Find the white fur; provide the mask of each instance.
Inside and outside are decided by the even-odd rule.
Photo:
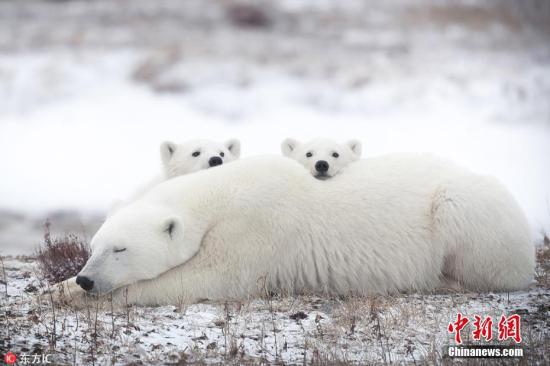
[[[178,144],[168,141],[163,142],[160,146],[160,153],[162,165],[162,175],[156,177],[146,184],[141,186],[130,196],[124,200],[121,200],[114,203],[109,211],[108,217],[121,208],[138,199],[148,192],[151,188],[168,179],[202,170],[209,168],[209,160],[213,157],[218,157],[223,161],[222,165],[239,159],[241,150],[240,141],[236,139],[231,139],[222,143],[209,140],[191,140],[184,143]],[[200,152],[199,156],[192,156],[196,152]]]
[[[309,173],[291,159],[265,156],[240,160],[228,165],[169,180],[155,187],[139,200],[123,208],[107,220],[92,240],[93,254],[80,274],[96,281],[94,289],[105,292],[113,290],[114,298],[121,302],[127,293],[128,301],[143,304],[173,304],[183,300],[243,298],[254,294],[265,278],[266,288],[293,293],[310,292],[336,294],[382,294],[413,291],[432,291],[453,280],[467,289],[485,291],[509,291],[529,286],[534,273],[534,250],[527,222],[512,196],[493,178],[474,174],[446,162],[424,155],[390,155],[351,163],[346,171],[327,181],[312,180]],[[124,252],[114,253],[113,248],[128,248]]]
[[[284,156],[288,157],[297,161],[309,170],[312,175],[318,178],[329,178],[334,176],[351,163],[361,158],[362,144],[357,140],[351,140],[344,144],[341,144],[333,140],[318,138],[305,143],[301,143],[295,139],[287,138],[281,143],[281,150]],[[329,169],[324,175],[316,169],[316,164],[321,161],[328,163]]]
[[[165,178],[171,178],[209,168],[209,160],[213,157],[217,157],[221,158],[224,164],[238,159],[240,155],[240,141],[235,139],[231,139],[223,143],[207,140],[191,140],[181,144],[176,144],[170,141],[163,142],[160,149]],[[199,156],[193,156],[193,153],[199,153]]]

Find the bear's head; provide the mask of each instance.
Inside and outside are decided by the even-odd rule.
[[[341,144],[329,139],[315,139],[305,143],[301,143],[294,139],[288,138],[282,142],[281,147],[283,155],[299,162],[310,171],[313,176],[319,179],[326,179],[334,176],[337,174],[350,163],[359,159],[361,155],[362,146],[360,142],[356,140],[351,140],[346,143]]]
[[[179,144],[168,141],[162,143],[160,149],[162,162],[165,175],[167,178],[171,178],[224,164],[240,158],[240,144],[239,140],[231,139],[223,143],[206,140],[194,140]]]
[[[76,283],[85,290],[92,293],[107,293],[118,288],[135,283],[142,280],[152,279],[192,258],[199,250],[200,240],[191,241],[193,229],[185,227],[183,217],[176,215],[169,209],[156,205],[133,204],[123,208],[108,218],[92,239],[91,244],[92,252],[91,256],[84,267],[77,276]]]

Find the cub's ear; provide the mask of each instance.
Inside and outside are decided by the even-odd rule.
[[[355,155],[358,158],[360,158],[362,153],[362,144],[360,141],[353,139],[355,140],[351,140],[346,143],[347,145]]]
[[[286,138],[281,144],[281,150],[283,155],[288,157],[300,144],[297,140],[290,138]]]
[[[163,232],[172,240],[179,236],[183,235],[183,224],[181,220],[178,216],[171,216],[164,220],[164,222],[162,228]]]
[[[161,144],[160,149],[162,163],[166,165],[169,162],[173,155],[176,150],[177,146],[176,144],[170,141],[166,141]]]
[[[229,139],[231,140],[227,140],[224,144],[227,149],[233,154],[235,158],[239,158],[240,157],[241,149],[241,145],[239,140],[237,139]]]

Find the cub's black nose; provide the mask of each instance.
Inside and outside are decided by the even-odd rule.
[[[329,165],[327,161],[321,160],[316,162],[315,167],[316,171],[320,173],[326,173],[329,169]]]
[[[212,167],[216,166],[221,165],[223,164],[223,160],[220,157],[216,156],[215,157],[211,157],[209,160],[209,166]]]
[[[94,281],[90,280],[88,277],[82,276],[77,276],[76,278],[76,282],[80,287],[86,291],[88,291],[92,289],[94,284]]]

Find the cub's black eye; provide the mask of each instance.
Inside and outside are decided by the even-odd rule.
[[[223,157],[225,156],[225,153],[224,152],[220,152],[220,156]]]
[[[126,251],[127,248],[123,248],[119,249],[114,249],[114,251],[113,249],[114,253],[118,253]]]
[[[192,153],[193,158],[194,157],[198,157],[200,155],[200,151],[196,151]]]
[[[331,155],[335,158],[338,158],[339,156],[340,155],[336,152],[335,152]]]
[[[306,157],[309,157],[307,158],[312,157],[313,154],[311,152],[307,152],[306,155]]]

